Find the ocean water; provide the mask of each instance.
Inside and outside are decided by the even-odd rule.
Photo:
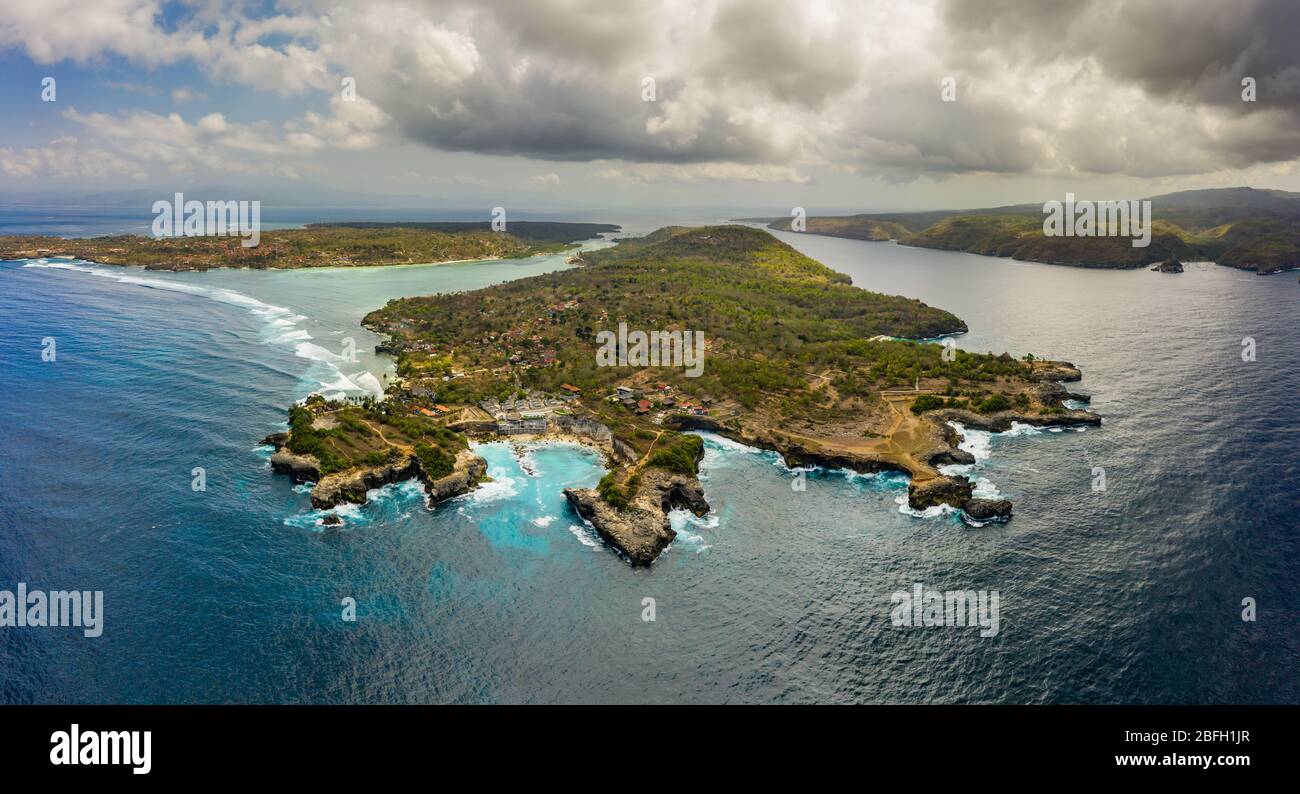
[[[431,510],[411,483],[381,488],[367,506],[342,508],[343,527],[327,530],[303,489],[272,473],[260,437],[283,426],[285,405],[314,390],[381,390],[390,363],[368,353],[375,340],[356,321],[391,297],[472,288],[565,267],[562,257],[452,265],[281,272],[152,273],[68,262],[0,262],[0,587],[104,590],[104,636],[91,639],[72,629],[0,629],[0,702],[1296,702],[1300,631],[1300,435],[1296,423],[1300,289],[1291,273],[1267,278],[1210,266],[1178,275],[1082,270],[806,235],[777,234],[867,288],[911,296],[953,311],[972,327],[961,347],[1064,358],[1080,366],[1104,426],[1079,432],[966,433],[981,493],[1012,497],[1017,515],[1005,525],[968,528],[949,512],[917,517],[905,509],[905,478],[787,469],[776,455],[707,435],[702,479],[713,513],[672,516],[680,536],[651,569],[631,569],[565,506],[561,488],[595,483],[602,471],[598,458],[578,446],[482,444],[492,483]],[[972,628],[895,628],[890,595],[916,583],[935,589],[999,591],[1000,632],[984,639]],[[1259,619],[1243,623],[1241,600],[1256,599]],[[1256,340],[1256,361],[1240,360],[1245,335]],[[356,599],[358,621],[341,620],[345,598]],[[40,358],[46,336],[58,345],[54,363]],[[207,491],[192,490],[194,467],[205,469]],[[1094,466],[1106,469],[1107,489],[1094,492]],[[356,342],[357,361],[343,356],[345,338]]]

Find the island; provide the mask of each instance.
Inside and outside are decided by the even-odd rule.
[[[497,232],[486,222],[393,223],[352,222],[309,225],[305,228],[262,231],[256,247],[243,247],[239,236],[148,237],[133,234],[87,238],[68,238],[37,236],[0,236],[0,259],[59,257],[82,259],[100,264],[141,266],[147,269],[179,271],[225,268],[282,269],[440,263],[501,258],[520,258],[563,251],[582,241],[621,230],[613,224],[524,221],[508,222],[507,231]]]
[[[974,462],[959,446],[959,427],[1004,431],[1014,425],[1097,425],[1099,415],[1073,407],[1089,400],[1062,385],[1080,378],[1078,368],[1063,362],[963,351],[934,340],[968,330],[958,317],[913,299],[870,292],[757,228],[732,225],[697,228],[670,227],[581,255],[575,268],[467,292],[398,299],[364,317],[363,325],[387,337],[381,348],[396,356],[398,379],[385,398],[332,402],[316,396],[290,410],[291,431],[266,439],[277,448],[272,465],[301,482],[313,482],[312,503],[319,507],[364,500],[366,489],[414,475],[425,483],[431,504],[475,487],[486,476],[468,441],[562,438],[599,448],[608,470],[595,488],[564,492],[574,511],[632,565],[650,565],[675,537],[667,514],[679,508],[704,516],[710,509],[698,478],[703,430],[781,454],[789,466],[823,466],[864,472],[903,472],[909,476],[908,504],[919,510],[946,503],[977,522],[1008,519],[1010,502],[974,498],[972,482],[941,467]],[[620,366],[599,355],[616,327],[700,339],[702,366]]]
[[[900,244],[1088,268],[1121,269],[1148,267],[1172,260],[1206,261],[1263,275],[1300,268],[1300,193],[1242,187],[1183,191],[1150,197],[1153,216],[1150,244],[1135,248],[1127,236],[1048,236],[1043,233],[1043,205],[1026,204],[984,209],[806,217],[803,229],[805,233],[871,241],[895,241]],[[792,231],[793,217],[756,217],[737,220],[766,224],[772,229]]]

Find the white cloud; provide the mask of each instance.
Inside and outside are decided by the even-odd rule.
[[[535,187],[544,188],[556,187],[561,183],[561,179],[558,174],[552,172],[542,174],[537,174],[529,177],[529,184]]]
[[[438,150],[564,161],[613,161],[607,172],[635,181],[808,181],[799,168],[826,166],[899,180],[962,174],[1189,174],[1293,160],[1300,154],[1300,59],[1292,45],[1300,13],[1284,0],[1259,0],[1224,19],[1210,0],[1156,0],[1137,10],[1118,0],[1084,0],[1066,5],[1004,0],[995,4],[930,1],[813,0],[794,6],[774,0],[535,0],[524,5],[510,0],[370,0],[297,0],[268,18],[250,18],[245,2],[208,0],[164,28],[161,0],[6,0],[0,7],[0,47],[20,47],[37,63],[93,63],[110,54],[150,69],[190,61],[217,82],[237,83],[266,93],[328,98],[329,108],[277,125],[202,121],[182,134],[220,136],[206,146],[270,159],[331,149],[356,150],[404,139]],[[118,136],[120,150],[162,153],[179,166],[204,161],[165,138],[131,142]],[[1247,107],[1230,91],[1246,68],[1258,76],[1263,101]],[[176,132],[171,118],[124,113],[110,125]],[[958,79],[957,102],[941,102],[938,82],[947,75]],[[341,101],[341,78],[355,78],[356,102]],[[656,102],[641,100],[643,78],[656,80]],[[1169,26],[1121,24],[1125,12]],[[177,88],[174,102],[197,100],[192,88]]]
[[[82,146],[74,136],[63,136],[42,147],[18,149],[0,147],[0,172],[11,178],[21,179],[74,177],[81,178],[97,178],[123,176],[134,179],[144,179],[146,175],[138,166],[105,149]]]
[[[807,184],[812,180],[789,165],[749,164],[725,162],[681,164],[669,163],[649,163],[602,169],[595,174],[600,178],[619,180],[636,183],[726,181]]]

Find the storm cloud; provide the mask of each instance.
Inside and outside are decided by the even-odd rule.
[[[103,0],[92,13],[75,12],[61,0],[10,0],[0,10],[0,47],[19,48],[37,63],[92,62],[109,54],[150,67],[191,61],[220,81],[288,97],[316,98],[321,110],[282,124],[285,149],[363,148],[396,141],[447,151],[569,162],[599,161],[605,170],[645,178],[652,174],[784,174],[803,182],[802,167],[825,167],[899,180],[969,174],[1121,174],[1144,177],[1211,173],[1300,157],[1300,4],[1286,0],[1228,3],[1211,0],[936,0],[903,3],[821,0],[792,4],[768,0],[554,0],[428,0],[424,2],[303,0],[253,19],[242,3],[204,2],[165,24],[158,0]],[[337,102],[340,82],[352,78],[360,107]],[[1254,78],[1258,101],[1242,102],[1242,79]]]

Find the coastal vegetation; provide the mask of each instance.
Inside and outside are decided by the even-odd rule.
[[[691,430],[710,430],[751,445],[779,451],[791,465],[815,464],[866,471],[902,471],[911,474],[913,507],[947,503],[984,515],[1008,516],[1011,503],[982,504],[966,480],[939,474],[940,463],[969,462],[946,423],[1005,429],[1011,422],[1095,424],[1098,416],[1061,407],[1072,395],[1056,382],[1080,377],[1071,365],[1034,357],[964,351],[933,341],[967,329],[953,314],[908,298],[870,292],[759,229],[737,225],[696,228],[669,227],[579,257],[578,267],[466,292],[397,299],[366,316],[364,325],[388,337],[379,347],[397,357],[399,377],[383,400],[328,401],[316,395],[289,411],[290,431],[272,439],[274,469],[313,482],[312,501],[317,507],[364,499],[368,489],[414,475],[422,478],[433,502],[476,486],[486,465],[468,449],[468,439],[555,432],[600,446],[609,469],[594,489],[566,489],[570,506],[634,564],[649,564],[672,540],[667,511],[681,507],[702,516],[709,509],[697,478],[704,442]],[[699,345],[703,366],[622,366],[604,356],[602,333],[623,327],[678,335]]]
[[[238,236],[153,237],[126,235],[73,239],[33,236],[0,236],[0,258],[73,257],[110,265],[132,265],[164,270],[204,270],[221,267],[279,269],[432,263],[491,258],[518,258],[564,250],[577,241],[618,230],[617,225],[522,221],[509,223],[508,232],[493,232],[486,223],[394,224],[355,223],[310,225],[306,228],[261,231],[259,245],[245,249]]]
[[[938,477],[930,459],[958,459],[944,421],[955,417],[971,423],[1046,422],[1061,418],[1063,392],[1051,379],[1078,377],[1069,364],[947,348],[928,340],[965,331],[964,322],[949,313],[912,299],[869,292],[761,230],[737,225],[699,228],[670,227],[580,256],[580,267],[462,293],[398,299],[365,317],[364,325],[389,337],[382,347],[396,355],[401,376],[435,393],[441,408],[455,415],[463,406],[490,405],[533,394],[563,395],[565,412],[607,429],[610,470],[592,491],[569,494],[576,509],[624,552],[634,545],[652,557],[672,535],[648,530],[670,504],[703,505],[695,479],[704,448],[700,438],[684,430],[709,429],[748,443],[779,450],[793,463],[803,460],[870,470],[908,471],[917,482]],[[635,329],[702,333],[705,364],[694,378],[681,366],[600,366],[598,335],[622,324]],[[926,498],[970,500],[969,489],[929,489]],[[1092,423],[1096,416],[1076,411],[1063,418]],[[639,545],[621,542],[630,532],[640,538]]]
[[[458,452],[467,448],[465,437],[427,418],[398,410],[386,403],[359,405],[343,402],[328,402],[316,394],[304,403],[289,409],[290,430],[284,446],[294,454],[312,457],[318,462],[320,474],[326,475],[361,466],[379,466],[413,453],[424,463],[445,474],[449,473]]]
[[[1212,261],[1221,265],[1267,273],[1300,267],[1300,194],[1246,187],[1188,191],[1152,197],[1152,238],[1148,246],[1134,248],[1128,236],[1065,237],[1043,235],[1043,207],[1033,204],[973,210],[810,217],[805,220],[805,233],[878,241],[897,240],[900,244],[1074,266],[1100,268],[1138,268],[1173,259],[1184,261]],[[792,218],[758,218],[772,229],[791,230]]]

